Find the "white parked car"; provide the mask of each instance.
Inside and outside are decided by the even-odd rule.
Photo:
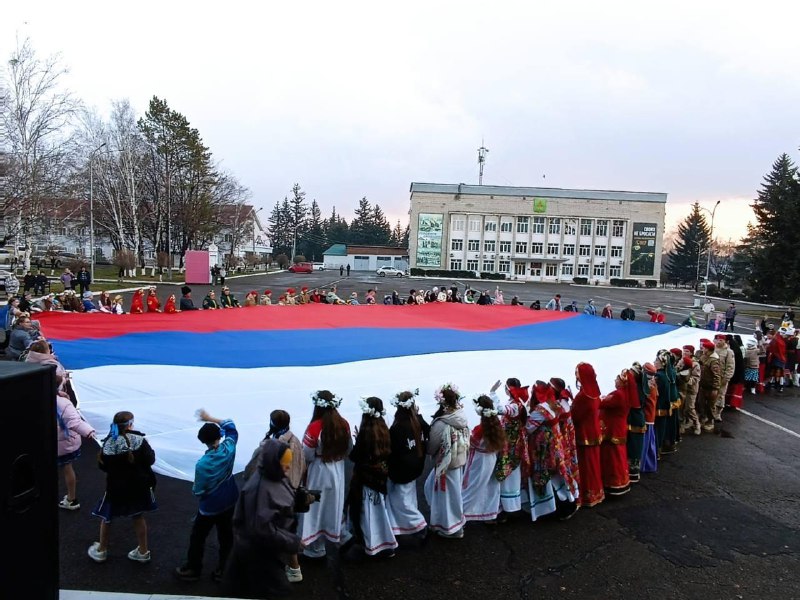
[[[314,263],[313,268],[316,271],[324,271],[325,269],[324,263]]]
[[[405,275],[405,272],[401,270],[394,267],[388,266],[384,266],[377,269],[377,275],[383,277],[389,276],[402,277]]]

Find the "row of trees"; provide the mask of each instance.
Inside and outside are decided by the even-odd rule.
[[[275,204],[270,215],[268,231],[275,255],[302,256],[309,260],[321,261],[323,252],[333,244],[367,245],[387,245],[399,247],[408,247],[409,229],[401,226],[398,221],[393,229],[379,205],[372,206],[366,197],[361,199],[353,220],[349,224],[333,207],[330,217],[322,219],[320,207],[314,199],[309,206],[306,201],[306,195],[299,184],[294,184],[290,196]]]
[[[206,246],[223,228],[231,228],[231,214],[243,211],[250,193],[234,176],[221,170],[198,132],[185,116],[170,107],[165,100],[153,97],[144,116],[137,115],[127,100],[113,102],[107,119],[87,109],[61,84],[66,71],[56,57],[40,59],[27,39],[13,52],[0,102],[0,113],[5,134],[2,140],[4,187],[3,192],[4,244],[11,240],[28,247],[52,231],[58,219],[72,223],[84,221],[78,231],[87,232],[89,216],[85,200],[92,196],[95,234],[109,240],[114,248],[138,256],[145,245],[158,252],[183,256],[187,249]],[[241,227],[252,227],[252,220],[241,219]]]
[[[678,284],[694,284],[699,287],[708,269],[710,282],[716,282],[717,288],[741,286],[746,297],[754,300],[790,304],[796,303],[800,297],[800,256],[797,250],[800,246],[800,177],[797,167],[787,154],[782,154],[774,163],[771,170],[765,177],[752,206],[756,222],[748,224],[748,233],[742,241],[725,243],[711,239],[710,228],[698,203],[693,204],[689,214],[678,227],[672,251],[667,254],[664,269],[670,282]]]

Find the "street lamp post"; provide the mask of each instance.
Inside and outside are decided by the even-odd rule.
[[[95,153],[107,146],[105,142],[104,142],[90,153],[89,161],[90,179],[90,204],[89,208],[90,212],[90,273],[91,281],[94,282],[95,276],[95,252],[94,247],[95,243],[94,238],[93,196],[93,162]]]
[[[713,239],[714,219],[716,210],[719,205],[721,201],[719,199],[711,212],[711,219],[709,239],[709,243],[707,256],[706,281],[706,294],[707,296],[708,285],[710,273],[710,265],[711,253],[713,246]],[[702,210],[708,210],[707,208]]]

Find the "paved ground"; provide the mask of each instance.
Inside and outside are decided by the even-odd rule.
[[[333,551],[326,561],[303,563],[305,581],[297,587],[295,597],[312,599],[433,598],[619,598],[642,597],[679,598],[795,598],[800,596],[800,512],[798,508],[800,441],[800,392],[788,388],[783,394],[745,399],[745,413],[725,413],[724,434],[685,438],[678,453],[665,457],[657,474],[647,476],[626,496],[580,512],[569,522],[543,521],[533,524],[522,518],[497,527],[469,523],[464,540],[431,539],[427,545],[404,544],[395,558],[386,560],[343,560]],[[106,564],[94,564],[86,555],[87,546],[96,538],[98,524],[90,514],[91,506],[102,494],[103,479],[93,462],[95,449],[87,444],[77,468],[82,509],[73,513],[60,512],[61,589],[177,595],[222,596],[218,586],[207,578],[195,583],[179,582],[170,573],[183,559],[195,505],[187,482],[160,477],[157,492],[160,510],[148,517],[153,561],[146,565],[131,563],[124,555],[136,543],[128,523],[119,521],[112,533],[111,556]],[[206,561],[209,573],[216,559],[216,544],[210,537]],[[788,432],[756,419],[751,414],[782,425]]]

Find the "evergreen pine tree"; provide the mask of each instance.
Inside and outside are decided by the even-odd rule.
[[[693,282],[699,283],[705,274],[705,268],[710,239],[710,229],[700,208],[699,203],[695,202],[690,213],[678,226],[678,235],[675,241],[674,249],[668,254],[668,260],[665,269],[671,282],[682,284]]]
[[[373,209],[366,197],[364,197],[359,201],[359,205],[355,212],[355,217],[350,225],[350,243],[357,245],[368,245],[372,243],[371,241],[373,229]]]
[[[800,258],[797,251],[800,243],[800,185],[797,168],[785,152],[775,162],[770,173],[766,175],[760,191],[752,206],[758,223],[750,229],[746,243],[750,249],[753,262],[749,281],[756,297],[784,303],[794,303],[800,296]]]
[[[372,212],[369,235],[370,244],[375,245],[389,245],[390,243],[392,230],[390,225],[380,206],[376,204]]]
[[[307,229],[303,237],[305,255],[309,260],[316,261],[323,261],[323,253],[328,247],[324,232],[320,209],[316,200],[312,200],[309,215]]]

